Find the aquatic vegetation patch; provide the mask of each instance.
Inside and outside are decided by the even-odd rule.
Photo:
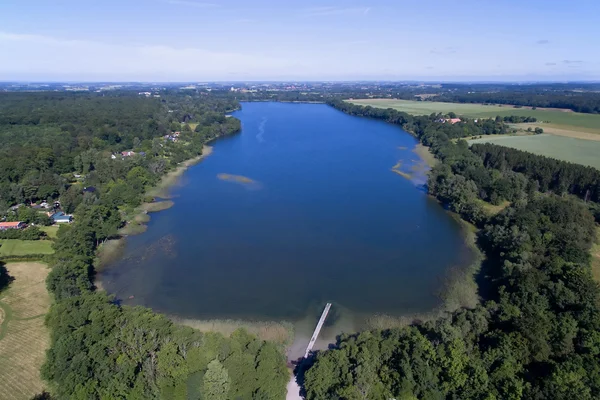
[[[240,184],[244,186],[249,188],[256,189],[260,188],[260,183],[246,176],[230,174],[226,173],[217,173],[217,178],[224,181]]]

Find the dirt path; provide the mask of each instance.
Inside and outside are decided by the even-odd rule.
[[[292,374],[287,386],[287,391],[286,400],[303,400],[303,398],[300,394],[300,388],[298,384],[296,383],[296,379],[294,375]]]

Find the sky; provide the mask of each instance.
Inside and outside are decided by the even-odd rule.
[[[0,81],[124,81],[169,82],[315,80],[529,81],[600,80],[600,2],[593,0],[357,0],[304,1],[288,0],[102,0],[0,0]]]

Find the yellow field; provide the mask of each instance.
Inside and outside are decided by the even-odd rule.
[[[0,325],[0,399],[5,400],[26,400],[43,391],[45,386],[40,376],[40,369],[45,359],[45,352],[49,345],[49,333],[44,323],[44,318],[49,309],[50,297],[46,289],[45,280],[49,272],[48,267],[44,264],[32,262],[6,263],[6,268],[14,280],[0,296],[0,318],[4,318]]]

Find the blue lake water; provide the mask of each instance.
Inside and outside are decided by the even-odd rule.
[[[323,104],[246,103],[233,115],[242,121],[242,133],[214,141],[214,153],[185,173],[180,184],[171,191],[175,205],[168,210],[153,214],[146,233],[127,238],[122,258],[102,271],[99,278],[107,291],[115,294],[126,304],[142,304],[161,312],[190,318],[301,319],[312,309],[329,301],[358,315],[380,313],[399,315],[430,310],[440,303],[438,295],[449,267],[466,264],[471,259],[458,224],[414,182],[390,171],[399,161],[405,171],[420,163],[413,151],[416,140],[398,127],[379,121],[349,116]]]

